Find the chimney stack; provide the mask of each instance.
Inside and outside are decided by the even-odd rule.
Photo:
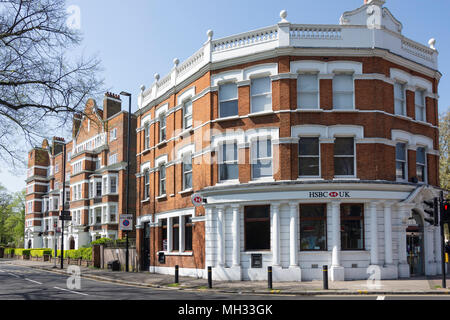
[[[103,120],[106,120],[113,116],[121,111],[121,105],[122,101],[121,100],[120,95],[115,94],[110,92],[106,92],[104,97],[103,104]]]
[[[73,121],[72,138],[75,138],[80,128],[82,120],[82,115],[78,113],[76,114],[74,114]]]

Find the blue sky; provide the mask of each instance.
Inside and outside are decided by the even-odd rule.
[[[133,111],[136,110],[136,96],[139,92],[140,85],[150,86],[154,80],[153,75],[158,72],[162,77],[167,74],[172,67],[174,57],[183,61],[199,49],[207,39],[206,30],[213,29],[215,39],[275,24],[280,20],[279,13],[284,9],[288,11],[287,20],[293,23],[306,24],[338,24],[341,14],[345,11],[352,10],[362,5],[364,0],[322,0],[318,1],[298,0],[280,0],[276,1],[258,0],[229,0],[225,1],[203,0],[192,1],[170,0],[66,0],[67,6],[74,5],[79,6],[81,14],[81,28],[84,38],[79,52],[88,55],[97,54],[102,61],[103,75],[107,88],[116,93],[124,90],[133,93]],[[387,0],[385,5],[403,25],[403,35],[425,45],[431,37],[437,40],[436,47],[439,52],[439,69],[443,75],[440,85],[440,112],[447,110],[450,104],[450,81],[447,76],[450,69],[450,44],[447,40],[450,32],[450,1],[446,0],[425,1],[421,0]],[[23,172],[18,172],[16,176],[9,174],[4,167],[0,175],[0,181],[11,191],[18,191],[25,187]]]

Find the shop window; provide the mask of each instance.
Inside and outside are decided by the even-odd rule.
[[[364,204],[341,204],[341,250],[364,250]]]
[[[192,251],[192,245],[193,241],[192,234],[192,226],[193,228],[192,220],[192,216],[184,216],[185,230],[185,240],[184,238],[185,244],[185,251]]]
[[[326,205],[300,205],[300,247],[301,251],[327,251],[327,226]]]
[[[397,180],[403,181],[407,180],[406,175],[406,144],[404,143],[397,143],[396,148],[396,176]]]
[[[219,117],[222,118],[233,116],[238,116],[238,91],[237,84],[233,83],[229,83],[225,84],[219,86]]]
[[[219,173],[220,177],[220,181],[234,180],[238,179],[239,172],[238,165],[238,152],[237,143],[224,143],[220,148],[221,154],[220,152]]]
[[[334,109],[353,109],[354,104],[353,101],[353,92],[354,88],[353,79],[353,75],[349,74],[338,74],[333,77],[333,101]]]
[[[406,116],[405,91],[405,85],[401,83],[397,82],[394,85],[394,94],[395,114],[397,115],[401,115]]]
[[[270,206],[247,206],[244,211],[245,211],[244,217],[245,231],[245,250],[249,251],[258,250],[270,250],[270,237],[271,233],[270,226]]]
[[[335,176],[351,177],[355,176],[355,153],[354,138],[336,138],[334,146],[334,164]]]
[[[299,145],[299,177],[316,177],[320,176],[320,149],[319,138],[300,138]]]
[[[272,94],[271,81],[270,77],[265,77],[263,78],[251,79],[251,113],[255,113],[273,110],[272,109]]]
[[[172,218],[172,251],[179,251],[179,233],[180,227],[179,223],[180,221],[179,217],[174,217],[176,218]]]
[[[421,147],[418,147],[416,151],[416,169],[417,173],[416,173],[418,181],[423,183],[426,179],[426,153],[425,148]]]
[[[317,74],[302,74],[298,76],[297,83],[297,103],[298,109],[319,109],[319,85],[318,78]]]
[[[252,142],[252,148],[251,146],[252,156],[252,178],[255,179],[267,177],[272,177],[273,173],[272,172],[272,145],[270,139],[259,139]]]

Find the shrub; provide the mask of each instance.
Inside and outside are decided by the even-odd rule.
[[[31,256],[34,257],[43,257],[44,255],[48,255],[52,254],[52,250],[50,249],[32,249],[31,252]]]
[[[15,248],[5,248],[4,254],[7,255],[15,254]]]
[[[21,255],[28,256],[29,256],[31,252],[31,249],[20,249],[22,248],[18,249],[17,248],[14,250],[14,254],[17,256],[23,256]]]

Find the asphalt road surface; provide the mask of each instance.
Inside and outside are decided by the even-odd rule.
[[[160,289],[136,287],[81,278],[81,286],[79,290],[67,288],[67,280],[70,275],[63,275],[10,264],[0,264],[0,300],[116,300],[189,300],[193,301],[212,300],[222,301],[233,300],[322,300],[377,300],[381,301],[390,300],[450,300],[450,295],[424,296],[356,296],[352,295],[346,296],[302,296],[280,295],[246,295],[208,292],[207,290],[199,291]]]

